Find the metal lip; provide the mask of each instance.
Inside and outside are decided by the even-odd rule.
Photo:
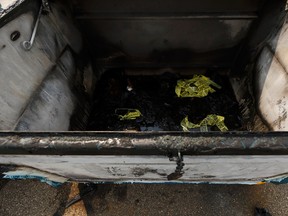
[[[178,20],[201,19],[222,19],[226,20],[241,19],[257,19],[258,17],[257,13],[251,12],[242,12],[244,13],[238,12],[231,13],[219,12],[210,13],[205,12],[183,13],[142,13],[120,12],[116,13],[114,12],[87,11],[89,12],[75,14],[76,19],[81,19],[87,20],[85,19],[102,20]]]
[[[72,131],[68,132],[0,132],[0,154],[18,154],[41,155],[166,155],[180,151],[184,155],[288,155],[288,132],[270,132],[266,133],[254,132],[209,132],[205,133],[201,132],[193,132],[189,133],[179,132],[135,132],[99,131],[95,132],[79,131]]]

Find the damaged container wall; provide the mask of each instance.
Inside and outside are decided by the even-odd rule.
[[[190,122],[194,123],[193,131],[200,131],[201,126],[197,126],[199,122],[207,123],[206,131],[210,130],[214,131],[220,130],[216,125],[221,126],[215,120],[211,119],[218,115],[217,119],[225,119],[225,123],[230,130],[242,130],[241,125],[241,115],[239,111],[238,104],[233,93],[227,77],[218,75],[211,72],[207,73],[212,80],[208,79],[208,77],[195,75],[192,79],[180,80],[186,78],[177,73],[177,70],[173,73],[167,71],[160,75],[149,75],[144,76],[138,75],[133,75],[119,74],[113,70],[106,72],[98,82],[95,95],[95,100],[91,112],[90,121],[86,130],[98,131],[183,131],[182,119],[189,117]],[[176,92],[179,84],[187,82],[190,83],[182,88],[192,90],[192,97],[183,95],[188,97],[177,96]],[[190,87],[189,84],[197,82],[198,87]],[[131,119],[127,118],[131,115]]]
[[[0,105],[1,109],[0,120],[0,130],[35,130],[39,131],[56,130],[64,131],[69,129],[71,115],[75,105],[75,96],[71,91],[69,83],[75,82],[75,77],[76,69],[74,57],[71,52],[80,52],[81,48],[81,39],[80,32],[73,26],[71,17],[69,17],[69,11],[62,4],[53,4],[49,14],[41,14],[34,43],[30,50],[25,50],[21,44],[25,41],[29,41],[37,19],[37,14],[40,8],[39,2],[33,1],[25,1],[19,7],[22,11],[16,13],[15,18],[0,28],[0,72],[1,76],[0,83],[2,89],[0,93]],[[10,19],[3,17],[3,22]]]
[[[259,130],[254,127],[259,122],[262,131],[267,130],[261,120],[265,122],[271,130],[286,130],[285,74],[285,27],[278,33],[283,21],[279,17],[283,17],[285,1],[278,1],[272,4],[271,0],[238,0],[232,3],[226,0],[216,1],[185,1],[180,4],[173,1],[136,1],[125,0],[120,3],[113,0],[101,1],[49,2],[49,10],[37,17],[41,2],[28,0],[14,3],[16,10],[3,12],[0,34],[3,39],[0,58],[3,90],[0,95],[1,113],[1,130],[41,130],[45,131],[76,130],[134,130],[136,127],[100,127],[107,122],[117,126],[119,119],[113,122],[119,109],[138,109],[145,121],[144,130],[165,130],[170,131],[181,130],[180,123],[185,117],[192,119],[192,123],[197,124],[209,115],[217,115],[225,117],[230,130]],[[191,78],[198,73],[205,75],[224,86],[202,100],[198,99],[183,102],[175,100],[176,96],[172,91],[178,80]],[[30,51],[24,50],[21,43],[29,39],[36,26],[35,41]],[[168,116],[163,116],[166,126],[153,125],[155,117],[160,110]],[[151,83],[152,94],[145,92],[145,84]],[[148,105],[141,110],[141,102],[136,102],[138,97]],[[234,113],[216,108],[222,101],[222,106]],[[241,63],[242,72],[236,73],[236,67]],[[249,58],[253,60],[256,67],[249,66]],[[265,26],[274,29],[272,34],[268,30],[264,31]],[[154,106],[157,100],[166,106]],[[82,50],[82,36],[87,41]],[[169,115],[177,118],[174,124]],[[94,93],[93,106],[90,99]],[[39,27],[35,24],[39,18]],[[141,76],[136,76],[141,69]],[[234,94],[228,93],[233,88]],[[141,77],[149,74],[149,78]],[[111,113],[106,115],[105,110]],[[180,104],[182,108],[176,108]]]
[[[223,116],[230,130],[267,130],[261,119],[273,130],[285,130],[285,126],[279,126],[281,119],[285,118],[285,110],[280,120],[275,114],[284,106],[281,98],[274,98],[274,102],[267,102],[263,78],[271,68],[267,58],[273,58],[273,49],[280,45],[277,34],[271,42],[270,57],[262,56],[268,52],[266,47],[258,60],[258,68],[245,72],[245,66],[248,62],[242,55],[248,44],[254,49],[258,47],[258,52],[250,55],[258,55],[262,43],[266,41],[268,33],[261,30],[261,22],[265,21],[269,27],[280,26],[281,20],[277,20],[280,15],[272,17],[283,5],[284,1],[274,3],[269,14],[264,13],[271,1],[267,0],[238,0],[232,3],[226,0],[216,1],[185,1],[180,4],[173,1],[135,1],[126,0],[120,3],[112,0],[102,1],[49,2],[50,11],[40,14],[35,40],[31,50],[24,50],[20,43],[29,39],[36,24],[40,3],[32,0],[17,3],[20,10],[11,15],[7,12],[0,31],[3,39],[1,53],[1,74],[6,77],[1,79],[3,90],[0,95],[1,111],[1,130],[59,131],[72,130],[125,130],[148,131],[152,130],[177,131],[182,130],[180,124],[186,116],[196,125],[209,115]],[[191,79],[196,73],[205,75],[223,86],[214,93],[202,99],[177,99],[174,90],[178,79]],[[145,124],[125,126],[117,117],[119,109],[138,109]],[[285,96],[284,80],[279,78],[279,83],[274,83]],[[242,72],[235,74],[235,67],[243,58]],[[256,74],[254,79],[259,81],[251,84],[250,74]],[[82,47],[82,37],[89,41]],[[279,77],[275,71],[271,77]],[[284,29],[281,38],[286,38]],[[271,126],[278,123],[278,128]],[[167,113],[162,116],[156,113]],[[150,89],[145,90],[148,83]],[[93,101],[89,100],[94,95]]]
[[[258,108],[261,115],[265,120],[273,131],[287,131],[288,129],[287,108],[288,110],[288,92],[287,87],[288,81],[287,66],[288,54],[287,43],[288,35],[287,30],[288,26],[286,22],[282,29],[275,35],[272,38],[266,45],[263,49],[256,64],[255,85],[255,90]]]
[[[274,26],[270,20],[265,26],[273,28],[282,22],[276,18],[282,13],[284,1],[277,1],[271,8],[272,1],[237,1],[232,4],[227,1],[208,1],[198,2],[184,1],[182,5],[170,1],[164,3],[160,1],[130,2],[129,0],[119,3],[112,0],[108,2],[96,1],[98,2],[84,1],[78,2],[75,11],[75,17],[79,23],[81,29],[93,47],[93,58],[97,65],[101,65],[106,73],[98,81],[96,93],[97,97],[92,110],[90,124],[86,130],[157,130],[165,130],[170,131],[181,130],[180,123],[189,113],[177,108],[179,103],[183,109],[190,109],[190,115],[194,115],[194,123],[199,122],[210,114],[224,115],[229,125],[230,130],[269,131],[263,120],[261,114],[257,116],[254,94],[249,74],[254,74],[254,69],[246,73],[245,67],[249,61],[241,56],[248,42],[253,43],[253,50],[266,40],[269,33],[261,31],[261,20],[268,16],[274,21]],[[165,91],[162,87],[168,84],[175,85],[177,79],[192,78],[197,71],[200,73],[208,75],[214,78],[212,74],[226,74],[222,79],[231,76],[230,80],[237,102],[234,95],[224,98],[231,89],[230,84],[225,84],[221,92],[222,98],[213,93],[214,101],[207,98],[206,103],[198,103],[199,99],[186,104],[179,101],[173,103],[176,94],[167,93],[165,101],[157,91]],[[142,125],[132,123],[124,127],[115,114],[115,109],[124,108],[136,108],[141,111],[146,122]],[[150,81],[137,82],[127,74],[135,76],[140,67],[141,75],[150,75]],[[244,70],[237,73],[234,65],[243,59],[245,59],[240,68]],[[155,91],[150,95],[143,89],[150,82],[149,88]],[[231,113],[218,109],[216,101],[221,101],[218,105],[227,108]],[[159,88],[155,88],[153,79],[159,80]],[[239,116],[239,109],[234,109],[235,102],[242,112]],[[268,8],[272,9],[268,14],[262,13]],[[146,96],[158,98],[154,100],[147,100]],[[183,76],[183,68],[190,71]],[[150,108],[145,108],[141,103],[149,104]],[[153,106],[158,102],[167,106]],[[164,6],[155,10],[155,4]],[[251,57],[255,58],[259,53],[252,53]],[[278,11],[278,15],[272,18],[270,16]],[[166,92],[172,92],[171,87],[166,88]],[[195,112],[195,107],[199,107],[199,113]],[[158,115],[162,122],[154,118]],[[132,89],[129,94],[125,88]],[[149,79],[138,76],[141,80]],[[129,95],[134,92],[135,98]],[[126,101],[134,100],[135,104]],[[156,69],[162,68],[161,73]],[[161,76],[153,77],[156,73]],[[174,80],[170,77],[174,74]],[[244,53],[248,56],[251,53]],[[113,7],[108,6],[113,3]],[[171,116],[175,117],[176,121]]]
[[[76,72],[75,66],[73,62],[73,57],[70,51],[66,50],[59,59],[57,64],[49,73],[44,79],[34,94],[31,98],[29,104],[25,108],[25,110],[20,117],[16,125],[15,130],[20,131],[65,131],[69,129],[70,123],[70,118],[75,108],[75,96],[72,92],[70,88],[72,82]]]
[[[87,155],[83,156],[51,156],[47,155],[41,156],[29,156],[24,157],[16,154],[13,158],[6,156],[1,157],[2,161],[7,164],[15,162],[30,167],[37,163],[40,170],[45,172],[40,176],[46,176],[50,173],[56,173],[60,175],[53,176],[58,178],[64,176],[68,178],[64,180],[72,179],[75,181],[86,182],[93,181],[91,182],[105,183],[109,182],[120,183],[132,183],[137,182],[144,183],[163,182],[168,182],[168,176],[170,183],[194,183],[235,184],[256,184],[268,182],[274,179],[286,177],[285,173],[287,173],[288,169],[285,165],[288,160],[288,156],[278,156],[278,162],[272,156],[235,156],[231,157],[227,156],[204,156],[200,157],[196,156],[189,156],[185,157],[185,165],[182,176],[178,179],[173,177],[176,165],[170,161],[164,156],[104,156],[91,156]],[[9,172],[13,175],[13,169]],[[60,182],[59,178],[55,180]]]
[[[248,124],[248,129],[255,131],[287,131],[287,125],[286,114],[287,107],[285,99],[287,95],[286,90],[287,74],[285,68],[287,40],[287,35],[286,31],[287,27],[286,17],[287,15],[286,8],[287,6],[285,1],[265,1],[259,14],[260,18],[252,29],[246,43],[243,47],[233,68],[230,80],[236,96],[242,110],[242,117],[247,119]]]
[[[243,39],[246,37],[253,22],[257,17],[257,11],[259,10],[261,1],[257,0],[245,1],[241,0],[233,1],[233,5],[230,1],[212,1],[208,0],[202,1],[183,1],[180,3],[173,1],[133,1],[127,0],[119,2],[111,0],[109,1],[79,1],[76,8],[77,13],[75,17],[80,24],[82,30],[95,48],[95,55],[100,58],[106,58],[120,53],[124,57],[126,61],[121,63],[117,62],[120,66],[143,65],[153,67],[171,66],[178,67],[191,67],[195,66],[210,67],[231,67],[237,55],[237,51],[240,47]],[[112,62],[109,66],[116,67]]]
[[[287,73],[286,56],[287,44],[285,0],[209,0],[195,1],[185,0],[180,3],[173,0],[76,1],[48,1],[49,7],[38,0],[15,1],[15,5],[0,11],[0,87],[0,166],[0,174],[4,165],[6,171],[17,173],[37,173],[38,177],[57,179],[62,182],[70,179],[79,181],[146,182],[189,182],[256,183],[275,178],[285,178],[287,174],[287,132],[277,133],[267,131],[287,131]],[[29,40],[36,27],[35,40],[30,50],[25,50],[21,44]],[[38,13],[43,6],[44,13]],[[191,131],[184,133],[183,129]]]

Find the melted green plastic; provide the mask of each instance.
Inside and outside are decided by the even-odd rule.
[[[177,84],[175,88],[175,92],[178,97],[197,97],[199,98],[207,96],[210,93],[214,93],[215,91],[211,86],[221,89],[221,86],[217,84],[204,75],[194,75],[192,79],[188,79],[178,80]]]
[[[207,117],[202,120],[199,124],[195,124],[189,121],[187,116],[181,121],[181,125],[183,129],[183,131],[187,132],[190,130],[188,129],[206,127],[207,129],[207,126],[217,126],[219,130],[223,132],[228,131],[228,129],[224,122],[225,118],[225,117],[213,114],[209,115],[207,115]]]
[[[119,119],[122,120],[134,120],[142,115],[140,111],[137,109],[128,109],[127,113],[124,115],[118,115]]]

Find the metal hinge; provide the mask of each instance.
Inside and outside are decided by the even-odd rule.
[[[183,172],[184,174],[183,168],[185,164],[184,163],[183,156],[180,151],[178,151],[177,156],[169,156],[169,161],[175,161],[176,163],[176,167],[175,171],[167,176],[167,179],[170,180],[175,180],[180,178],[181,176],[182,178]]]

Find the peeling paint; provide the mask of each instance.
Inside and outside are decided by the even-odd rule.
[[[2,173],[4,174],[3,178],[8,179],[14,179],[12,180],[21,179],[35,179],[48,184],[54,187],[58,187],[69,179],[62,177],[38,170],[29,168],[27,167],[19,167],[15,169],[15,170]]]
[[[270,178],[265,179],[264,182],[272,183],[277,184],[287,184],[288,182],[288,175],[281,175],[283,176],[278,176]]]

